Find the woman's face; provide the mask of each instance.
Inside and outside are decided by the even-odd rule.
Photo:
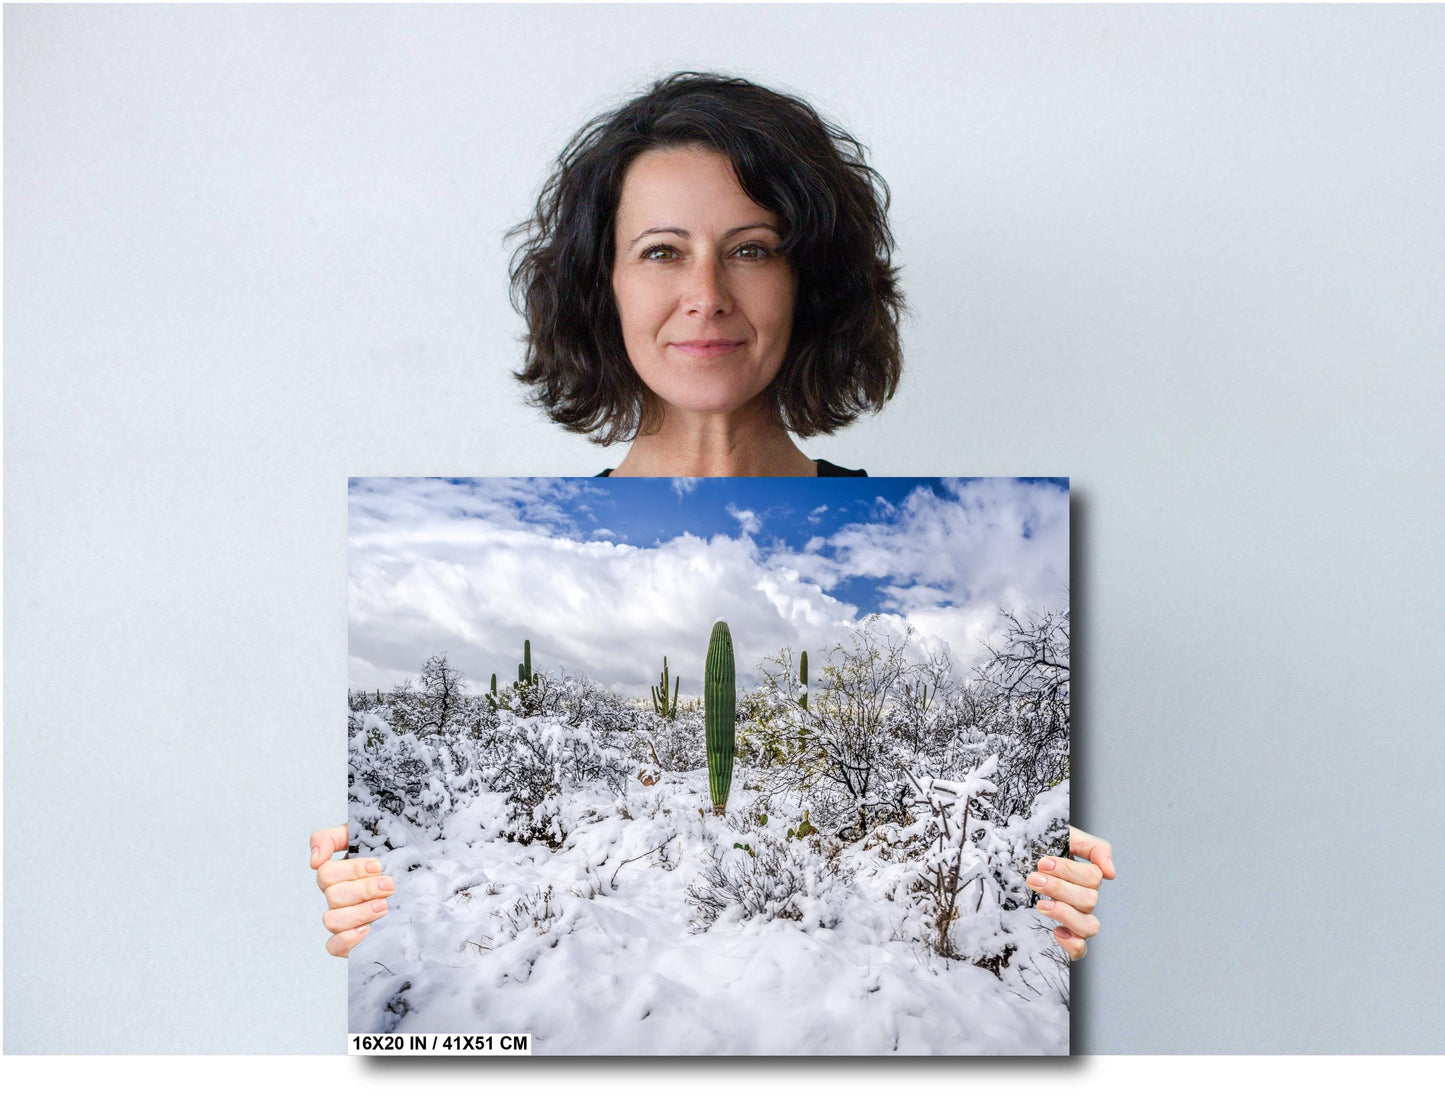
[[[624,179],[615,224],[614,291],[628,358],[645,384],[672,412],[731,413],[756,398],[777,375],[789,346],[797,279],[791,266],[777,251],[783,232],[779,216],[755,203],[741,188],[728,157],[704,148],[680,148],[645,152],[633,161]]]

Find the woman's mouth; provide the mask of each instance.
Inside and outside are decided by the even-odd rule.
[[[731,353],[744,345],[741,341],[718,340],[694,340],[696,341],[676,342],[670,344],[673,348],[689,356],[706,357],[716,356]]]

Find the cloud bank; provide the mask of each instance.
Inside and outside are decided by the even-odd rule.
[[[878,604],[890,626],[915,628],[921,645],[945,644],[960,670],[980,661],[982,639],[997,637],[999,608],[1038,612],[1068,603],[1068,494],[1057,486],[1006,479],[944,480],[938,490],[922,484],[897,505],[876,500],[848,524],[799,548],[759,543],[759,515],[727,503],[738,531],[704,538],[685,532],[643,547],[617,540],[605,523],[606,480],[532,479],[376,479],[354,481],[351,489],[349,609],[351,687],[387,687],[415,673],[426,657],[443,649],[474,684],[513,678],[525,638],[531,640],[534,666],[585,674],[618,690],[645,697],[665,654],[687,693],[698,687],[712,620],[725,616],[733,632],[741,684],[755,684],[759,661],[785,647],[810,650],[815,664],[862,619],[860,600]]]

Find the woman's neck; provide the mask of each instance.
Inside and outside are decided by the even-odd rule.
[[[746,415],[680,414],[670,410],[657,431],[635,438],[621,464],[612,472],[614,476],[697,477],[743,476],[816,476],[816,463],[794,444],[788,432],[755,412]]]

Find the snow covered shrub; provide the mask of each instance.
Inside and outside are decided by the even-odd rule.
[[[821,669],[821,681],[810,685],[806,709],[798,697],[787,712],[797,731],[763,775],[764,788],[772,796],[791,788],[801,794],[819,825],[845,840],[862,839],[877,822],[898,818],[904,801],[903,782],[914,753],[909,740],[900,737],[899,712],[910,700],[910,691],[923,681],[925,668],[907,660],[912,627],[896,633],[879,615],[870,615],[851,631],[847,642],[834,645]],[[792,687],[781,674],[763,670],[773,689],[782,697]]]
[[[995,799],[1001,819],[1026,812],[1037,796],[1069,777],[1070,719],[1070,614],[1067,608],[1021,619],[1009,610],[1000,611],[1006,630],[1002,643],[988,646],[992,658],[981,668],[983,690],[993,692],[994,706],[988,729],[1012,736],[1013,747],[1000,755],[999,791]]]
[[[615,795],[623,789],[633,767],[624,752],[607,744],[608,736],[541,717],[523,718],[504,711],[491,741],[485,745],[481,779],[487,787],[506,796],[508,812],[507,836],[521,842],[545,841],[554,849],[560,846],[569,830],[567,795],[598,783]]]
[[[549,931],[560,915],[553,903],[554,888],[551,884],[520,896],[512,905],[495,911],[494,916],[500,919],[502,925],[499,935],[499,943],[513,939],[529,930],[535,930],[538,936]]]
[[[679,703],[675,717],[665,719],[651,712],[642,713],[632,734],[632,746],[634,757],[643,762],[654,762],[667,772],[684,772],[700,768],[706,764],[705,738],[702,706],[695,701],[684,700]]]
[[[374,710],[362,714],[361,727],[351,740],[349,752],[349,800],[381,810],[428,831],[437,828],[453,807],[452,790],[446,780],[445,764],[439,753],[445,746],[438,741],[419,739],[412,733],[397,735]]]
[[[641,714],[625,698],[585,677],[565,677],[554,690],[560,714],[572,726],[590,728],[594,733],[613,734],[629,732],[639,726]]]
[[[1006,907],[997,872],[1008,865],[1009,845],[1001,842],[986,815],[990,807],[986,797],[997,788],[989,779],[997,769],[997,759],[991,757],[956,782],[930,777],[913,778],[919,819],[903,833],[904,839],[922,838],[928,845],[911,890],[926,921],[933,951],[942,957],[969,960],[999,975],[1016,949],[1002,916]]]
[[[733,830],[714,840],[702,855],[702,873],[686,888],[686,899],[698,912],[691,924],[695,931],[705,931],[722,920],[785,919],[825,928],[833,927],[841,917],[849,890],[849,877],[841,865],[839,847],[817,835],[791,843],[765,830],[746,831],[736,814],[727,820]]]
[[[992,755],[955,781],[923,776],[916,778],[916,821],[899,833],[902,857],[917,863],[909,888],[917,912],[924,922],[932,950],[943,957],[970,961],[1000,976],[1019,950],[1033,945],[1025,954],[1034,976],[1046,976],[1048,988],[1067,991],[1067,982],[1059,983],[1050,953],[1056,942],[1036,937],[1043,925],[1030,909],[1036,897],[1025,881],[1040,855],[1067,836],[1068,785],[1066,781],[1038,796],[1026,815],[1014,814],[1001,823],[993,803],[1000,760]]]

